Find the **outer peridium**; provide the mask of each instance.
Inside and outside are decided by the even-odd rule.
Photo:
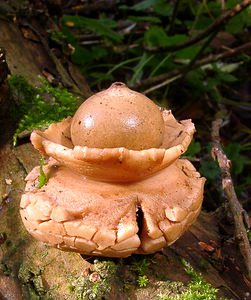
[[[46,168],[45,172],[50,178],[47,184],[41,189],[37,189],[37,179],[39,175],[39,167],[35,168],[27,177],[26,191],[21,200],[21,216],[27,230],[36,238],[57,248],[88,254],[115,257],[126,257],[134,253],[151,253],[171,244],[180,237],[195,220],[200,211],[203,195],[203,190],[205,179],[201,178],[199,174],[188,160],[180,159],[167,168],[144,180],[132,183],[108,183],[92,180],[65,167],[52,160]]]
[[[134,150],[130,150],[123,147],[117,148],[93,148],[77,146],[73,147],[70,134],[71,118],[67,118],[61,122],[53,124],[45,131],[34,131],[31,136],[31,141],[34,147],[43,154],[54,158],[61,164],[79,173],[97,180],[116,182],[126,182],[140,180],[146,177],[151,176],[156,172],[170,165],[185,152],[192,139],[195,129],[194,125],[191,120],[185,120],[178,122],[173,116],[170,110],[163,110],[162,113],[165,125],[163,140],[162,144],[160,148],[152,148],[138,151]]]

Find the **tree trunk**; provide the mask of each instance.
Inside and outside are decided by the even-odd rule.
[[[59,83],[84,99],[90,95],[89,87],[77,67],[67,60],[61,52],[56,56],[48,44],[47,31],[55,25],[49,18],[43,20],[46,26],[35,16],[25,20],[13,21],[0,15],[0,103],[1,107],[0,116],[0,223],[0,299],[31,299],[32,295],[38,293],[39,297],[51,295],[53,299],[71,299],[67,281],[70,275],[75,276],[81,274],[88,264],[80,255],[76,254],[58,251],[36,241],[29,236],[23,226],[19,213],[19,201],[25,185],[24,180],[27,174],[39,161],[39,156],[29,143],[15,148],[12,147],[12,137],[15,129],[14,118],[10,115],[11,109],[14,104],[8,89],[6,79],[8,74],[16,74],[24,76],[32,86],[41,84],[37,76],[46,76],[55,84]],[[50,289],[50,294],[45,292]]]

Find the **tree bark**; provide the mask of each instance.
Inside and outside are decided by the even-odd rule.
[[[1,107],[0,114],[0,233],[0,299],[31,299],[32,295],[40,290],[40,297],[56,299],[74,299],[68,288],[68,282],[69,276],[79,276],[89,264],[79,254],[58,251],[34,240],[27,233],[23,226],[19,213],[20,198],[25,186],[25,177],[32,168],[39,163],[39,156],[29,143],[16,148],[12,148],[12,138],[15,126],[11,112],[11,108],[14,104],[8,89],[7,74],[16,74],[24,76],[32,86],[40,85],[39,76],[46,76],[56,84],[60,83],[74,93],[85,99],[91,94],[89,87],[79,70],[64,54],[59,52],[57,57],[49,46],[47,30],[52,28],[53,24],[52,20],[46,20],[46,24],[52,24],[44,27],[37,16],[12,20],[0,14],[0,103]],[[36,291],[32,290],[35,286]]]

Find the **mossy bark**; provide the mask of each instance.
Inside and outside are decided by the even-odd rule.
[[[0,123],[0,218],[0,299],[7,299],[57,299],[75,299],[68,287],[70,276],[80,276],[85,268],[89,265],[79,254],[70,253],[58,251],[34,240],[26,231],[22,223],[19,213],[20,198],[25,186],[25,178],[27,174],[34,166],[39,164],[39,155],[28,142],[13,149],[12,138],[15,129],[16,116],[11,115],[13,106],[18,104],[13,103],[8,87],[7,78],[8,74],[14,75],[18,74],[24,76],[33,87],[41,83],[37,76],[45,76],[53,84],[60,84],[84,99],[90,95],[89,88],[80,72],[63,53],[57,56],[49,46],[47,30],[53,28],[53,23],[49,15],[29,16],[18,18],[13,18],[11,10],[4,15],[0,13],[0,35],[1,59],[0,102],[1,106]]]
[[[71,294],[67,287],[69,284],[69,276],[80,276],[83,271],[89,264],[77,254],[64,252],[48,247],[44,244],[36,241],[27,233],[22,223],[19,213],[19,206],[20,198],[24,188],[26,174],[38,163],[39,156],[30,144],[25,144],[14,149],[7,145],[1,149],[0,169],[1,174],[0,189],[1,200],[0,213],[0,230],[4,239],[2,242],[0,254],[1,268],[0,282],[6,282],[6,284],[0,284],[0,298],[9,294],[9,299],[20,299],[21,294],[24,299],[30,299],[32,296],[45,299],[50,296],[54,299],[71,299]]]

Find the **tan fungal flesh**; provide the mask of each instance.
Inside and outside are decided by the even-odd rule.
[[[52,160],[46,168],[46,173],[51,175],[48,183],[40,189],[36,188],[40,169],[36,167],[32,172],[32,176],[28,175],[27,180],[26,193],[22,196],[21,205],[21,215],[26,228],[36,238],[60,249],[74,251],[86,254],[116,257],[125,257],[135,253],[152,253],[172,243],[181,236],[196,218],[200,211],[203,194],[204,179],[196,171],[190,162],[186,160],[178,160],[167,168],[144,180],[132,183],[112,183],[96,181],[90,179],[56,163]],[[143,213],[140,219],[137,212],[139,208]]]
[[[186,150],[192,139],[195,130],[194,125],[190,120],[185,120],[180,122],[176,121],[170,110],[162,110],[162,114],[164,121],[164,129],[163,140],[159,148],[152,148],[139,151],[135,150],[130,150],[124,147],[114,148],[91,148],[84,146],[73,146],[70,139],[70,128],[72,119],[68,118],[59,123],[53,124],[45,131],[34,131],[31,136],[31,141],[35,148],[43,154],[54,158],[61,164],[79,173],[97,180],[117,182],[127,182],[139,180],[152,175],[162,169],[170,165],[182,155]],[[55,136],[52,135],[56,132]]]

